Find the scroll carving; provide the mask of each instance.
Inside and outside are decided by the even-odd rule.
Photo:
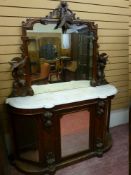
[[[79,25],[77,26],[84,24],[88,26],[94,33],[94,35],[97,39],[96,33],[97,27],[97,25],[93,24],[95,23],[87,20],[80,20],[79,17],[76,17],[76,14],[72,12],[73,11],[69,9],[68,6],[67,2],[63,1],[61,1],[60,5],[52,11],[46,17],[34,18],[29,18],[25,21],[22,22],[22,25],[23,29],[28,30],[32,30],[35,23],[40,23],[45,25],[49,23],[53,23],[56,24],[55,28],[53,29],[62,28],[63,33],[66,33],[67,29],[71,29],[73,27],[74,29],[74,24]]]
[[[105,111],[105,101],[103,100],[99,100],[97,106],[97,113],[100,118],[101,115],[102,117]]]
[[[99,138],[97,138],[96,143],[96,153],[98,157],[102,157],[103,153],[103,146],[104,146],[101,139]]]
[[[43,118],[42,118],[44,125],[46,128],[50,128],[53,124],[52,120],[53,114],[52,112],[48,111],[47,111],[43,114]]]
[[[98,54],[97,67],[97,77],[98,75],[97,80],[97,85],[101,85],[108,84],[108,83],[105,78],[105,72],[104,74],[105,67],[107,63],[108,59],[108,55],[105,53],[100,53],[102,54]]]
[[[97,57],[97,68],[96,66],[97,70],[96,72],[97,76],[96,74],[96,80],[94,79],[91,80],[91,86],[98,86],[108,84],[107,80],[105,79],[105,75],[104,71],[108,60],[108,55],[105,53],[101,53],[100,55],[98,50]]]
[[[49,13],[50,14],[44,17],[34,18],[29,18],[24,22],[22,22],[22,35],[21,40],[22,38],[23,43],[21,47],[22,55],[22,59],[26,60],[22,63],[20,60],[21,65],[14,69],[12,73],[13,77],[15,80],[13,84],[13,91],[11,95],[12,96],[20,96],[33,95],[34,93],[32,89],[31,90],[32,77],[35,75],[32,75],[31,70],[30,57],[28,49],[29,39],[27,35],[27,30],[33,30],[34,25],[37,23],[44,24],[42,25],[51,24],[55,24],[54,30],[55,29],[61,28],[63,33],[67,33],[66,32],[69,28],[77,33],[79,28],[83,25],[83,26],[87,26],[87,30],[90,34],[93,39],[92,56],[92,62],[93,66],[91,68],[90,72],[91,76],[87,78],[91,80],[90,81],[91,86],[103,85],[108,83],[105,78],[105,74],[104,72],[108,57],[106,53],[99,54],[98,50],[98,46],[97,42],[98,38],[97,33],[97,25],[94,24],[94,22],[86,20],[80,20],[68,7],[68,6],[67,2],[63,1],[61,1],[60,5]],[[22,76],[17,73],[18,69],[23,71],[23,72]],[[14,58],[9,64],[13,65],[16,58]],[[20,59],[21,61],[21,58],[19,58],[18,63]],[[26,76],[23,74],[26,73]],[[24,71],[25,68],[25,72]]]
[[[52,152],[48,152],[50,153],[47,153],[46,157],[46,161],[48,168],[48,173],[49,175],[54,174],[55,170],[56,172],[55,161],[56,161],[55,158],[55,154]]]
[[[11,66],[12,71],[12,75],[14,79],[13,86],[13,90],[10,96],[12,97],[13,96],[17,97],[18,96],[25,96],[30,95],[30,96],[34,94],[31,88],[31,87],[28,86],[25,80],[24,73],[24,65],[26,60],[22,58],[18,57],[13,58],[10,62],[9,62]]]
[[[55,29],[60,28],[62,28],[63,33],[65,33],[67,29],[71,28],[72,23],[73,25],[73,20],[75,20],[75,14],[70,10],[68,8],[67,2],[63,1],[58,8],[54,9],[53,12],[50,12],[50,15],[46,16],[47,19],[52,18],[55,16],[59,19],[55,27]],[[45,24],[45,20],[40,20],[42,21],[40,22]]]

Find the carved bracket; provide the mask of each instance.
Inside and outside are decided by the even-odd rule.
[[[53,152],[48,152],[50,153],[47,153],[46,157],[46,161],[48,168],[48,173],[49,175],[54,174],[55,170],[56,172],[55,160],[56,162],[55,155]]]
[[[43,120],[44,126],[44,127],[49,128],[53,125],[52,119],[53,115],[53,113],[49,111],[45,111],[47,112],[44,112],[42,120]]]
[[[24,69],[25,62],[26,60],[20,57],[16,57],[14,58],[9,62],[11,66],[12,71],[12,75],[14,79],[13,86],[13,90],[10,96],[12,97],[16,96],[14,97],[21,96],[25,96],[30,95],[31,97],[34,93],[30,86],[28,86],[25,80],[25,76],[24,78],[25,74]]]
[[[97,106],[97,116],[99,116],[100,117],[104,115],[105,109],[105,101],[103,99],[99,99]]]
[[[103,153],[103,145],[104,147],[102,140],[99,138],[97,138],[96,141],[96,154],[98,157],[102,157]]]
[[[102,54],[98,54],[97,65],[97,85],[101,85],[108,84],[108,83],[105,78],[105,72],[104,74],[105,67],[107,63],[108,59],[108,55],[105,53],[100,53]]]
[[[105,53],[103,53],[99,54],[98,52],[97,59],[97,73],[96,71],[97,75],[96,79],[92,79],[90,83],[92,87],[93,85],[94,87],[97,86],[108,84],[107,80],[105,79],[105,75],[104,71],[108,60],[108,55]]]

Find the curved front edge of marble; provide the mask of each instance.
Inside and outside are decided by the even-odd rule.
[[[61,91],[44,93],[42,94],[38,94],[33,96],[19,97],[7,98],[6,100],[6,104],[8,104],[13,107],[21,109],[37,109],[44,108],[48,109],[52,108],[57,105],[66,104],[87,100],[97,99],[99,98],[104,99],[108,97],[113,96],[118,92],[115,86],[108,84],[106,85],[99,86],[93,87],[83,87],[74,89],[70,89]]]

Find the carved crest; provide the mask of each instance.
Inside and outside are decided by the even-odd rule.
[[[51,14],[45,18],[49,19],[47,18],[51,18],[53,19],[55,17],[59,19],[55,27],[55,29],[60,28],[62,28],[63,33],[65,33],[67,29],[71,28],[72,23],[73,25],[73,20],[77,19],[75,18],[75,14],[69,9],[68,8],[67,2],[63,1],[64,2],[61,2],[59,7],[53,10],[54,11],[49,13]],[[41,20],[41,23],[43,23],[43,20]]]

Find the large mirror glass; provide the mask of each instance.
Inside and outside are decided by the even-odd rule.
[[[55,29],[56,24],[49,24],[45,25],[37,23],[33,26],[33,30],[27,30],[27,35],[29,39],[28,50],[29,57],[30,61],[30,68],[31,80],[32,84],[39,83],[50,82],[48,83],[56,82],[60,82],[74,80],[90,80],[92,77],[92,70],[93,64],[92,66],[93,46],[93,37],[94,39],[93,33],[89,31],[87,25],[82,25],[78,26],[74,25],[63,34],[61,28]]]

